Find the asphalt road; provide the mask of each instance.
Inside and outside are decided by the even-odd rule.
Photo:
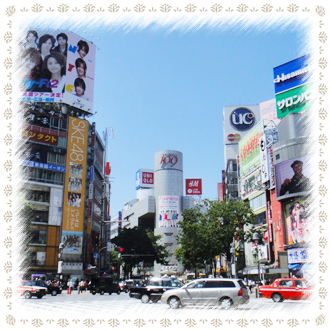
[[[34,298],[26,299],[22,297],[17,297],[17,302],[13,306],[13,313],[23,315],[30,317],[45,318],[64,317],[69,319],[95,317],[106,319],[115,318],[120,319],[131,318],[143,318],[148,319],[173,318],[192,317],[196,319],[205,318],[222,318],[235,317],[250,318],[263,316],[271,318],[277,318],[288,315],[294,316],[301,315],[307,317],[315,315],[318,306],[317,301],[312,299],[303,301],[292,301],[288,300],[281,303],[274,303],[272,300],[263,298],[255,298],[255,294],[251,294],[249,303],[234,309],[224,310],[219,307],[203,306],[194,306],[181,308],[173,310],[160,302],[144,304],[138,299],[130,298],[127,293],[115,294],[93,295],[88,292],[84,292],[78,295],[76,290],[72,294],[68,294],[64,291],[55,297],[48,294],[41,299]]]

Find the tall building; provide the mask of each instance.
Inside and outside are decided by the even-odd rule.
[[[160,243],[166,245],[169,253],[168,261],[168,265],[152,264],[144,265],[147,270],[146,276],[152,274],[158,276],[164,274],[182,274],[183,270],[183,266],[174,258],[174,253],[178,245],[175,237],[178,233],[178,223],[182,218],[182,213],[184,210],[195,206],[196,199],[192,196],[184,195],[183,184],[183,156],[181,152],[174,150],[163,150],[155,153],[154,160],[154,169],[141,169],[137,171],[135,176],[137,194],[136,198],[126,203],[123,209],[119,213],[122,217],[123,222],[122,227],[132,228],[136,226],[154,230],[155,235],[163,235]],[[114,236],[119,226],[114,225],[110,230]],[[116,214],[111,220],[120,218]],[[115,232],[113,234],[113,227]]]

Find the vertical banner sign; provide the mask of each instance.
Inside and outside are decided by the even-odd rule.
[[[87,145],[88,133],[88,121],[72,117],[69,117],[68,130],[67,155],[66,166],[67,168],[65,180],[63,216],[62,231],[62,243],[64,243],[64,248],[63,253],[78,254],[82,254],[83,227],[84,215],[84,200],[85,192],[86,170]]]
[[[262,183],[267,183],[265,182],[269,181],[269,175],[268,160],[267,155],[266,138],[265,134],[263,134],[260,139],[259,145],[260,147],[260,151],[261,169],[261,175]]]

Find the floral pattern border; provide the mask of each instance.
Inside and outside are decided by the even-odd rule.
[[[12,326],[17,325],[21,326],[29,324],[36,328],[49,324],[56,324],[62,328],[68,327],[72,324],[80,324],[90,328],[104,323],[113,328],[125,324],[140,328],[152,323],[165,328],[179,325],[193,328],[200,324],[208,325],[216,328],[221,326],[234,324],[240,327],[254,327],[257,323],[266,328],[286,325],[292,328],[305,324],[320,326],[326,324],[326,304],[327,292],[325,279],[328,273],[328,265],[326,261],[328,242],[324,231],[328,218],[327,201],[329,197],[326,181],[328,180],[328,164],[326,158],[327,154],[329,134],[326,128],[329,122],[328,113],[325,107],[327,99],[327,87],[325,83],[328,78],[328,63],[326,59],[327,54],[326,50],[328,42],[326,12],[324,5],[310,5],[306,7],[293,3],[283,7],[266,3],[259,6],[250,6],[243,3],[232,7],[219,3],[215,3],[209,7],[197,5],[190,3],[174,5],[166,4],[152,7],[139,3],[129,6],[120,3],[98,7],[90,3],[82,4],[78,7],[72,7],[64,3],[54,7],[37,3],[30,7],[14,5],[7,6],[3,15],[7,28],[2,34],[3,54],[2,62],[6,73],[6,80],[2,89],[2,115],[3,127],[1,141],[4,158],[2,160],[2,181],[1,188],[3,195],[3,219],[4,229],[2,234],[4,250],[2,261],[6,281],[3,287],[3,297],[6,309],[2,315],[7,325]],[[319,280],[318,303],[319,314],[314,319],[296,318],[295,317],[285,320],[281,318],[275,319],[264,318],[259,320],[240,318],[236,320],[230,319],[194,320],[196,319],[174,320],[164,318],[160,320],[126,319],[121,320],[114,318],[108,320],[98,319],[70,320],[63,318],[57,320],[51,319],[36,319],[28,320],[13,316],[11,312],[13,305],[12,273],[13,269],[13,257],[12,253],[13,243],[13,201],[14,191],[12,183],[13,167],[13,96],[12,73],[14,68],[12,55],[13,39],[13,28],[16,12],[41,14],[45,12],[74,13],[98,13],[113,15],[127,13],[138,15],[142,13],[152,13],[157,12],[165,15],[177,13],[208,13],[214,15],[221,15],[221,13],[276,13],[280,15],[284,12],[293,14],[302,13],[309,15],[316,15],[319,22],[318,45],[319,56],[318,63],[318,102],[319,106],[318,117],[318,126],[320,131],[318,135],[319,161],[318,205],[319,235],[318,239],[319,253],[318,276]]]

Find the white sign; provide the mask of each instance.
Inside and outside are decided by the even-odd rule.
[[[82,270],[83,268],[83,263],[73,263],[75,262],[69,263],[64,263],[63,261],[62,266],[62,271],[65,270]]]
[[[177,270],[177,266],[161,266],[160,269],[162,271],[172,271],[176,272]]]
[[[269,170],[267,152],[266,142],[266,138],[265,134],[263,134],[260,139],[260,143],[259,144],[260,148],[260,152],[261,170],[261,179],[262,183],[267,183],[265,182],[269,181]]]
[[[90,183],[89,186],[89,199],[92,200],[93,198],[93,183]]]

